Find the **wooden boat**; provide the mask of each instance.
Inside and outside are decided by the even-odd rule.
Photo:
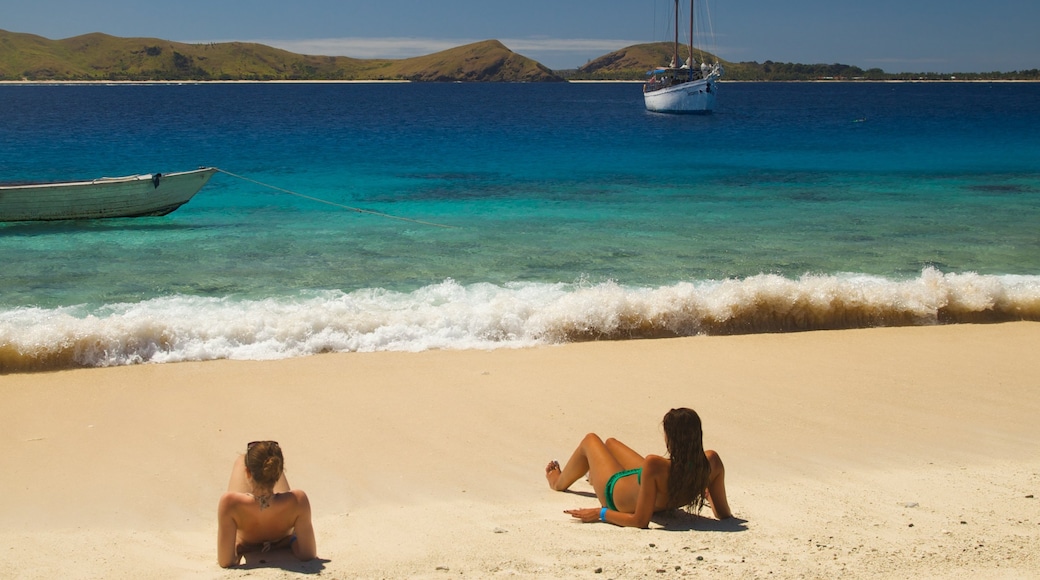
[[[645,105],[648,111],[667,113],[709,113],[714,109],[717,90],[717,80],[723,75],[723,68],[719,62],[710,63],[702,62],[698,68],[694,60],[694,22],[695,0],[690,0],[690,30],[689,57],[685,63],[681,63],[679,57],[679,0],[675,0],[675,28],[672,60],[670,66],[656,69],[648,73],[649,78],[643,88]]]
[[[164,174],[159,173],[110,178],[104,177],[88,181],[0,185],[0,222],[11,221],[64,220],[154,216],[166,215],[189,201],[208,181],[217,170],[216,168],[202,168],[192,171]]]

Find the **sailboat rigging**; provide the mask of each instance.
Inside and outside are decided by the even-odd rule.
[[[643,88],[645,105],[648,111],[667,113],[709,113],[714,109],[717,91],[717,80],[723,75],[723,68],[717,60],[711,64],[703,60],[698,67],[694,59],[694,24],[695,0],[690,0],[689,58],[682,64],[679,58],[679,0],[674,0],[675,10],[674,22],[675,26],[672,62],[669,66],[656,69],[647,73],[649,77]]]

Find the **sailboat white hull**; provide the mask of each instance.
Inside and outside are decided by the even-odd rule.
[[[694,0],[690,0],[689,41],[688,58],[684,62],[680,59],[679,48],[679,0],[674,0],[674,35],[672,59],[669,66],[656,69],[648,72],[648,78],[643,87],[645,107],[649,111],[663,113],[708,113],[714,110],[717,91],[716,81],[723,75],[723,68],[716,58],[714,63],[706,62],[704,58],[712,55],[702,54],[700,66],[695,62],[694,40],[696,20],[694,14],[697,4]]]
[[[712,111],[715,105],[717,86],[714,78],[710,78],[685,82],[644,93],[645,106],[648,111],[666,113],[707,113]]]

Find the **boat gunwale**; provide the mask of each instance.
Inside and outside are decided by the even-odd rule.
[[[90,180],[34,182],[18,182],[0,183],[0,191],[11,190],[18,190],[42,188],[46,189],[64,187],[77,187],[101,184],[108,184],[127,183],[135,181],[143,181],[153,179],[156,173],[114,177],[101,177]],[[203,172],[217,172],[217,167],[201,167],[197,169],[170,173],[159,173],[163,179]]]

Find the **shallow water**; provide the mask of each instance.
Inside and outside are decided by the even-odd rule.
[[[0,225],[0,370],[221,358],[277,358],[329,351],[498,347],[575,340],[1040,318],[1040,85],[1011,83],[722,83],[717,112],[706,117],[647,114],[638,84],[590,84],[241,84],[0,87],[0,101],[9,113],[0,128],[0,173],[4,180],[52,180],[217,167],[271,187],[219,173],[190,203],[166,217],[118,220]],[[454,226],[443,228],[356,212],[294,196],[281,189],[356,208]]]

